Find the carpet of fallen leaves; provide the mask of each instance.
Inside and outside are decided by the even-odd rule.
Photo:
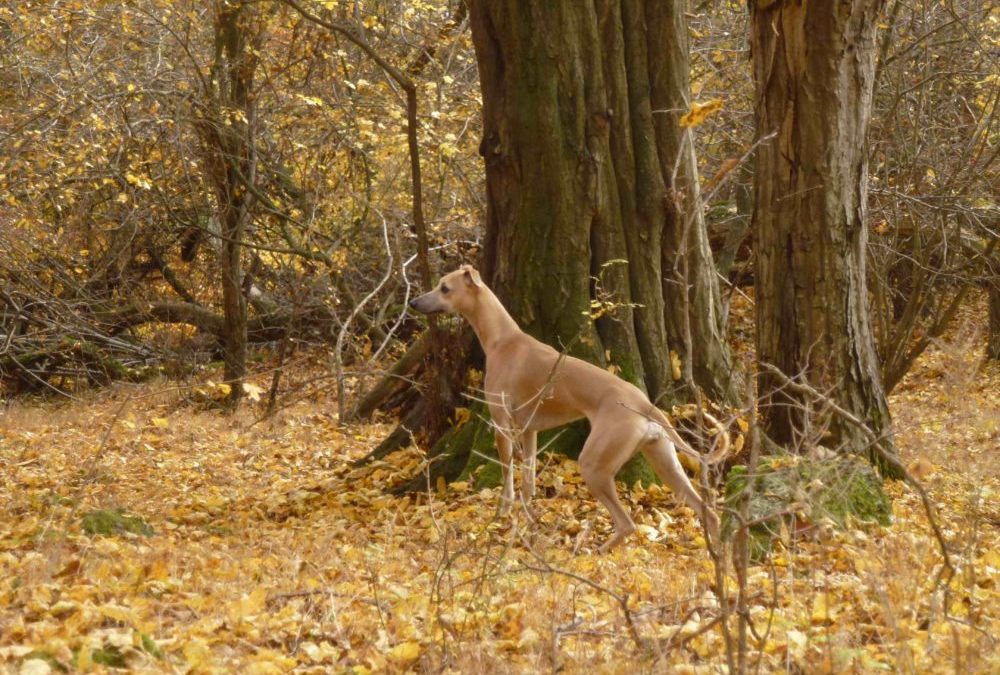
[[[540,471],[541,494],[535,503],[536,524],[521,514],[498,518],[496,490],[475,490],[467,484],[433,485],[423,496],[394,497],[384,489],[419,470],[423,456],[413,449],[371,466],[352,467],[390,428],[385,425],[340,427],[326,395],[303,400],[258,423],[254,405],[235,417],[196,409],[168,382],[105,389],[71,404],[8,405],[0,426],[0,671],[38,673],[123,667],[148,672],[625,672],[672,668],[677,672],[725,672],[726,662],[713,567],[694,517],[661,488],[633,489],[626,499],[640,526],[638,534],[611,555],[596,554],[611,524],[582,486],[573,462],[550,460]],[[941,563],[918,497],[903,485],[893,485],[895,522],[890,528],[859,526],[844,533],[821,528],[812,538],[780,541],[770,563],[750,569],[751,659],[761,658],[763,672],[1000,672],[1000,518],[997,452],[1000,441],[1000,372],[979,372],[975,335],[959,335],[929,351],[892,398],[900,452],[931,492],[958,571],[946,589],[934,585]],[[148,523],[154,533],[89,536],[82,518],[97,509],[119,509]]]

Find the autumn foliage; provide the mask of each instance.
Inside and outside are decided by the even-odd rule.
[[[761,392],[733,385],[728,401],[704,401],[704,384],[684,392],[726,422],[736,442],[733,458],[713,472],[688,466],[723,514],[726,546],[709,547],[696,517],[657,484],[620,486],[639,531],[608,556],[596,552],[612,525],[583,485],[574,459],[543,451],[536,502],[501,518],[491,430],[479,405],[483,375],[457,320],[426,327],[405,306],[432,274],[478,258],[489,245],[485,160],[515,171],[500,135],[483,133],[483,98],[470,22],[490,15],[461,0],[72,0],[44,3],[9,0],[0,12],[0,672],[364,673],[377,672],[1000,672],[1000,370],[1000,171],[1000,9],[983,0],[890,0],[879,5],[869,129],[857,161],[865,166],[866,296],[877,370],[886,391],[903,481],[886,481],[865,459],[838,457],[830,447],[828,391],[813,390],[796,411],[795,440],[780,448],[760,435]],[[633,113],[675,116],[690,160],[690,200],[674,187],[654,194],[704,227],[705,274],[722,291],[707,304],[738,381],[755,374],[753,189],[755,152],[773,137],[757,135],[747,2],[688,2],[679,30],[688,32],[689,91],[682,107]],[[574,320],[608,329],[649,299],[619,300],[605,276],[629,277],[629,262],[615,255],[606,265],[566,248],[580,270]],[[665,383],[692,379],[690,316],[679,300],[669,323],[678,336],[659,363]],[[584,137],[625,123],[608,110],[589,111],[556,90],[557,121]],[[655,12],[666,5],[643,3],[578,2],[615,55],[628,29],[599,23],[641,4]],[[451,458],[428,454],[430,431],[452,430]],[[869,513],[853,509],[852,465],[872,499]],[[606,196],[569,173],[565,183],[604,210]],[[559,305],[546,268],[534,275],[542,305]],[[680,253],[667,264],[669,292],[683,287]],[[567,70],[553,80],[592,94],[587,79]],[[582,166],[585,153],[568,142],[555,155]],[[698,446],[696,412],[677,426]],[[459,455],[452,483],[438,477],[442,463]],[[242,370],[232,371],[233,345],[243,337]],[[531,268],[513,246],[508,267]],[[446,407],[433,426],[411,423]],[[522,27],[480,34],[511,39]],[[541,229],[530,242],[555,245]],[[504,194],[510,214],[524,204]],[[627,376],[607,351],[607,368]],[[757,0],[761,12],[782,1]]]

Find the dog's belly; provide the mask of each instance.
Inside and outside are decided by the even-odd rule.
[[[487,400],[490,404],[491,413],[495,422],[502,425],[509,420],[520,431],[541,431],[564,425],[585,417],[579,410],[559,403],[553,398],[541,398],[537,396],[518,396],[502,390],[487,391]]]
[[[517,419],[518,426],[525,431],[542,431],[567,424],[585,417],[577,411],[570,410],[559,406],[550,406],[543,404],[532,414],[524,415],[522,419]]]

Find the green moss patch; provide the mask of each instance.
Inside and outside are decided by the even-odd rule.
[[[113,668],[123,668],[127,667],[125,656],[118,647],[112,646],[108,646],[92,650],[91,657],[93,663],[107,666]]]
[[[127,514],[121,510],[114,510],[98,509],[86,513],[82,519],[82,525],[84,532],[91,536],[115,536],[127,533],[145,536],[153,536],[155,532],[152,527],[141,518]]]

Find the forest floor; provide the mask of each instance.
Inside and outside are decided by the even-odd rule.
[[[38,673],[122,667],[149,672],[611,672],[725,672],[726,659],[712,564],[693,515],[656,486],[628,491],[627,503],[641,526],[630,541],[607,556],[596,554],[611,525],[581,484],[574,462],[549,460],[540,471],[541,494],[534,506],[539,522],[496,516],[497,491],[460,484],[431,486],[425,496],[391,497],[384,488],[420,469],[422,454],[410,449],[372,467],[351,468],[389,429],[388,424],[339,427],[327,394],[304,398],[259,424],[254,404],[235,417],[199,409],[192,390],[162,382],[112,387],[67,404],[12,404],[0,416],[0,671]],[[980,372],[981,340],[974,311],[963,327],[929,350],[891,398],[900,453],[929,489],[958,572],[945,590],[933,583],[942,563],[917,494],[902,484],[890,485],[895,521],[891,527],[862,526],[779,542],[769,564],[750,569],[752,653],[762,672],[1000,672],[1000,372]]]

